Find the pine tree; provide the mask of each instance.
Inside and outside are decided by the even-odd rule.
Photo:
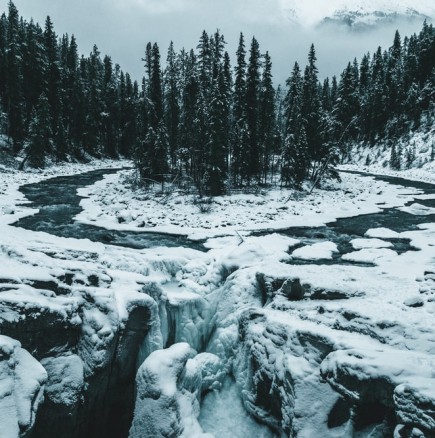
[[[194,161],[194,180],[197,187],[200,187],[203,183],[207,166],[207,160],[208,156],[206,148],[210,141],[210,119],[211,97],[213,74],[213,55],[209,37],[206,31],[203,31],[198,45],[199,52],[197,57],[198,75],[198,82],[199,86],[197,99],[195,120],[196,140],[196,147]]]
[[[303,81],[298,63],[295,63],[291,76],[287,81],[288,91],[284,102],[285,112],[285,122],[286,126],[284,143],[281,155],[281,181],[283,185],[288,186],[293,184],[297,187],[300,187],[302,182],[307,176],[310,164],[310,161],[306,131],[306,121],[303,116]]]
[[[222,67],[217,76],[213,82],[210,118],[210,137],[208,149],[206,176],[205,181],[211,196],[215,196],[223,194],[225,190],[226,168],[227,140],[227,134],[225,121],[228,116],[227,111],[225,91],[225,77]]]
[[[158,44],[154,43],[152,50],[151,68],[150,83],[150,92],[149,97],[151,106],[150,115],[150,124],[156,132],[163,118],[163,104],[162,81],[162,75],[160,63],[160,54]]]
[[[323,158],[321,150],[322,140],[320,134],[321,109],[318,82],[318,72],[316,64],[317,60],[314,45],[311,45],[308,57],[308,64],[305,70],[303,81],[302,117],[305,119],[306,123],[305,127],[308,147],[308,152],[311,160],[318,162]]]
[[[7,57],[6,61],[7,65],[6,98],[6,109],[8,113],[8,134],[11,138],[13,143],[13,150],[16,154],[20,150],[25,136],[23,114],[22,76],[21,60],[22,58],[22,48],[19,39],[19,20],[18,11],[14,4],[10,1],[8,5],[7,34]]]
[[[7,33],[8,27],[6,14],[4,12],[0,18],[0,96],[3,98],[6,94],[7,69]]]
[[[373,57],[371,68],[371,85],[369,98],[371,103],[370,108],[370,141],[373,145],[377,136],[381,135],[385,126],[387,118],[386,107],[385,75],[384,66],[384,62],[380,46]]]
[[[272,64],[270,56],[267,51],[264,57],[264,65],[260,88],[259,103],[259,134],[261,161],[262,182],[267,183],[267,176],[270,170],[271,157],[274,150],[276,134],[275,94],[275,90],[273,86],[272,71]]]
[[[44,39],[42,29],[31,21],[27,27],[25,38],[25,43],[22,48],[23,57],[22,60],[22,66],[23,86],[22,90],[25,103],[25,107],[23,116],[26,121],[29,120],[33,109],[37,105],[39,97],[46,89],[46,72],[47,62],[43,39]]]
[[[157,43],[153,43],[151,55],[151,65],[149,85],[149,99],[148,124],[145,141],[142,144],[143,150],[137,153],[141,157],[139,160],[145,167],[140,171],[143,178],[151,179],[162,182],[169,170],[168,165],[168,152],[169,144],[168,133],[164,121],[163,93],[162,86],[162,75],[160,63],[160,55]]]
[[[254,36],[251,43],[249,62],[248,64],[246,82],[246,109],[247,143],[247,149],[244,153],[246,156],[242,163],[242,167],[241,172],[249,185],[253,180],[258,184],[261,178],[260,159],[260,152],[258,124],[259,120],[259,101],[260,79],[260,66],[261,62],[260,57],[259,45]]]
[[[167,67],[165,71],[165,116],[166,124],[169,136],[169,146],[171,166],[174,170],[177,166],[177,161],[179,138],[180,108],[180,92],[178,84],[179,82],[179,67],[172,40],[168,50],[167,61]]]
[[[243,33],[240,34],[239,44],[236,55],[237,57],[237,63],[235,67],[235,77],[233,101],[233,128],[231,134],[231,154],[232,162],[231,171],[233,184],[237,186],[241,184],[243,180],[242,174],[243,160],[243,154],[246,147],[247,119],[246,121],[246,70],[247,66],[246,61],[246,53]]]
[[[196,116],[199,97],[199,84],[197,64],[197,59],[192,49],[186,59],[185,74],[185,78],[182,91],[182,100],[180,120],[180,154],[184,167],[185,172],[191,175],[196,182],[199,179],[197,166],[198,164],[199,136],[196,130],[197,120]]]
[[[230,171],[231,167],[230,165],[231,147],[231,133],[233,120],[232,115],[233,80],[229,53],[225,51],[223,61],[223,85],[222,83],[225,110],[224,113],[225,137],[226,153],[225,159],[225,163],[227,171]]]
[[[56,129],[58,122],[58,117],[61,111],[60,92],[60,73],[58,60],[57,43],[57,37],[54,31],[52,22],[49,16],[47,16],[44,31],[44,44],[47,64],[46,67],[46,71],[47,85],[46,92],[48,100],[52,122],[52,130]]]
[[[139,105],[138,86],[137,82],[133,83],[129,74],[121,72],[120,79],[120,85],[119,89],[120,97],[120,114],[119,118],[120,130],[120,142],[119,153],[125,157],[130,157],[139,134],[138,129],[138,119]]]
[[[390,167],[395,170],[400,170],[401,166],[401,157],[400,150],[397,149],[394,141],[391,148],[390,163]]]
[[[31,167],[43,167],[45,162],[46,157],[51,148],[52,133],[51,128],[51,120],[48,100],[44,93],[39,98],[38,104],[32,118],[29,130],[29,138],[27,150],[27,158]]]
[[[358,67],[349,63],[342,74],[340,82],[338,86],[338,98],[334,108],[334,112],[338,126],[336,137],[340,138],[344,134],[351,138],[355,139],[358,131],[355,123],[359,113],[359,92]]]
[[[117,133],[118,129],[118,102],[116,78],[113,69],[112,59],[106,55],[103,60],[103,66],[104,70],[103,74],[102,91],[102,131],[103,145],[105,154],[113,158],[117,157],[118,143]]]
[[[59,118],[58,126],[54,138],[55,151],[58,161],[64,161],[67,159],[69,152],[69,143],[65,129],[61,118]]]
[[[371,82],[370,77],[370,59],[368,54],[364,55],[360,64],[360,68],[359,93],[359,118],[360,122],[359,130],[361,134],[362,139],[368,140],[370,136],[371,117],[370,108],[370,97],[369,90]]]
[[[86,84],[84,91],[86,97],[85,108],[84,131],[82,136],[83,140],[83,147],[85,152],[91,155],[101,154],[101,118],[104,115],[101,91],[103,71],[103,65],[100,56],[100,52],[95,44],[88,60],[82,58],[80,65],[82,79]]]

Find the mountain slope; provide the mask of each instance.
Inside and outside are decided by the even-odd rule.
[[[408,0],[397,1],[387,0],[333,0],[326,2],[319,0],[312,0],[309,2],[304,2],[300,0],[282,0],[282,5],[286,16],[303,25],[310,26],[315,26],[330,23],[342,24],[352,27],[369,27],[386,22],[390,22],[405,18],[408,19],[431,19],[435,17],[435,4],[427,0],[418,0],[414,1]]]

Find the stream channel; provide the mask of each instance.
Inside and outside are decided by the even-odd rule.
[[[40,210],[35,215],[24,217],[13,225],[35,231],[40,231],[62,237],[88,239],[95,242],[138,249],[157,247],[188,247],[202,251],[206,251],[202,241],[191,240],[184,236],[144,231],[125,231],[111,230],[74,221],[74,217],[83,210],[80,205],[81,198],[77,193],[77,189],[91,185],[108,174],[116,173],[119,169],[103,169],[76,175],[56,177],[38,183],[21,186],[20,190],[31,203],[30,206]],[[321,260],[307,261],[294,258],[290,263],[295,264],[307,263],[316,264],[359,264],[351,262],[341,260],[341,256],[353,250],[350,240],[363,236],[368,229],[383,227],[399,232],[415,230],[418,224],[435,222],[435,214],[421,215],[410,214],[395,208],[386,208],[377,213],[363,215],[340,219],[320,227],[291,227],[280,230],[266,230],[253,233],[255,235],[264,235],[275,232],[301,240],[298,248],[327,240],[337,244],[339,252],[334,255],[332,260]],[[378,179],[393,184],[415,189],[426,195],[435,194],[435,185],[427,183],[407,180],[398,177],[378,176],[372,175]],[[407,239],[384,239],[393,243],[392,249],[400,254],[413,249]],[[408,205],[416,202],[427,207],[435,208],[435,199],[429,200],[413,200]]]

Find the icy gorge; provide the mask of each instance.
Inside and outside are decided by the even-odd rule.
[[[1,217],[2,241],[0,256],[2,272],[0,283],[0,437],[96,437],[130,438],[235,436],[282,437],[430,437],[435,435],[434,348],[435,270],[418,271],[434,260],[435,186],[419,182],[344,173],[354,187],[366,181],[375,190],[371,214],[354,211],[326,225],[238,234],[193,241],[185,237],[147,232],[111,230],[73,220],[82,209],[77,190],[98,182],[104,175],[116,177],[115,170],[98,170],[78,175],[57,177],[21,187],[14,195],[15,208]]]

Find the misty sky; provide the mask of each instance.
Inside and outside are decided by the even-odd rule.
[[[233,58],[238,42],[238,35],[242,30],[248,42],[255,34],[263,54],[267,49],[272,56],[274,77],[277,83],[285,81],[296,59],[305,66],[307,52],[311,43],[316,45],[320,78],[340,73],[347,62],[355,57],[360,58],[365,51],[373,52],[379,44],[384,47],[390,46],[397,26],[403,36],[420,29],[421,22],[401,22],[364,32],[351,32],[341,27],[319,29],[316,25],[317,20],[330,12],[333,2],[343,4],[346,0],[143,0],[14,0],[19,12],[27,21],[32,17],[42,25],[47,15],[51,16],[58,34],[67,33],[75,35],[78,41],[80,52],[88,54],[95,42],[103,54],[108,54],[137,80],[143,75],[142,57],[147,41],[158,42],[164,60],[170,40],[174,41],[176,49],[196,47],[200,34],[204,28],[210,33],[219,28],[225,36],[228,50]],[[298,23],[291,18],[291,8],[297,3],[301,6]],[[0,0],[1,11],[7,11],[7,0]]]

